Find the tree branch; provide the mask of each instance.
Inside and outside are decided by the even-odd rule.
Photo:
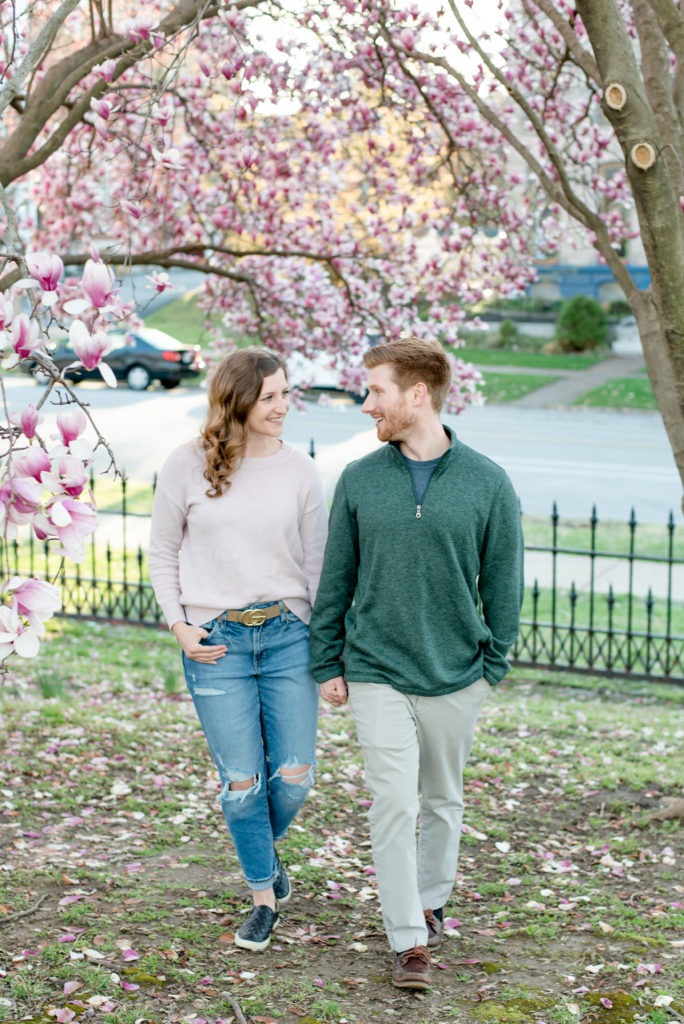
[[[64,0],[61,5],[41,31],[34,43],[30,45],[26,54],[19,67],[14,70],[11,78],[7,80],[0,91],[0,111],[5,110],[19,94],[25,81],[35,70],[51,46],[58,32],[71,12],[77,7],[81,0]]]
[[[81,122],[90,108],[91,100],[111,88],[111,83],[97,82],[71,105],[67,114],[45,142],[28,155],[40,134],[60,108],[65,106],[70,92],[99,64],[109,59],[119,58],[112,81],[116,81],[126,71],[154,50],[154,43],[150,40],[134,41],[125,36],[114,33],[88,45],[64,58],[50,68],[28,99],[19,124],[0,149],[0,182],[6,185],[44,163],[63,143],[75,126]],[[219,0],[179,0],[175,7],[159,22],[158,31],[169,40],[217,13]],[[235,5],[238,9],[257,7],[265,0],[237,0]],[[79,0],[68,0],[75,8]]]
[[[669,57],[667,43],[648,0],[633,0],[634,20],[639,39],[639,44],[641,59],[641,70],[645,92],[654,115],[663,144],[663,154],[670,167],[670,173],[674,180],[682,177],[681,159],[682,124],[674,102],[670,84],[670,75],[663,75],[663,69],[668,66]]]
[[[48,898],[47,895],[43,895],[33,906],[23,911],[18,912],[0,917],[0,927],[13,921],[30,915],[36,912],[45,900]]]
[[[536,7],[543,12],[562,37],[574,63],[583,71],[588,80],[600,86],[600,79],[598,67],[591,53],[582,46],[574,29],[572,22],[567,19],[550,0],[533,0]],[[526,2],[525,7],[531,6]]]
[[[476,52],[487,64],[493,75],[520,108],[524,116],[539,138],[558,178],[554,180],[530,150],[529,139],[519,138],[494,109],[453,65],[444,58],[413,50],[410,56],[419,61],[439,67],[456,80],[483,116],[529,167],[550,199],[558,205],[593,234],[595,247],[604,259],[625,292],[630,293],[634,287],[631,275],[614,249],[605,222],[580,197],[570,181],[562,156],[550,139],[541,120],[520,92],[511,85],[483,52],[476,38],[469,34],[469,41]],[[402,60],[396,45],[391,43],[406,74],[410,74]]]

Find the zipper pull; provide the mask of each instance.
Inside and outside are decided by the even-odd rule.
[[[416,507],[416,518],[419,519],[422,517],[422,507],[419,503]]]

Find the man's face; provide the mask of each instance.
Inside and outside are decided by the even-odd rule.
[[[411,401],[411,389],[401,390],[395,380],[392,364],[381,364],[369,370],[367,382],[368,394],[362,406],[362,411],[372,416],[375,421],[378,439],[382,441],[402,441],[416,420]]]

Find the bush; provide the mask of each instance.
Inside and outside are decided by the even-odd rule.
[[[560,309],[562,304],[560,300],[540,297],[534,297],[525,295],[512,298],[494,298],[482,304],[481,312],[503,312],[508,311],[519,314],[530,313],[543,313],[556,312]]]
[[[632,311],[627,301],[623,299],[618,300],[614,300],[609,304],[608,311],[609,316],[614,317],[623,317],[632,315]]]
[[[555,337],[562,351],[580,352],[607,345],[609,336],[609,329],[607,315],[598,301],[585,295],[577,295],[563,304],[556,322]]]
[[[520,332],[516,324],[511,319],[506,319],[501,322],[498,330],[499,342],[504,347],[511,347],[519,342]]]

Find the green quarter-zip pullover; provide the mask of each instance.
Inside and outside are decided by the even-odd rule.
[[[330,515],[328,540],[320,583],[311,623],[312,674],[319,683],[340,675],[351,681],[387,684],[404,693],[436,696],[462,689],[483,676],[494,685],[508,672],[507,652],[517,637],[523,590],[523,544],[519,502],[504,469],[464,444],[446,427],[451,444],[434,470],[420,505],[416,500],[410,472],[398,448],[390,443],[346,467],[338,481]]]

